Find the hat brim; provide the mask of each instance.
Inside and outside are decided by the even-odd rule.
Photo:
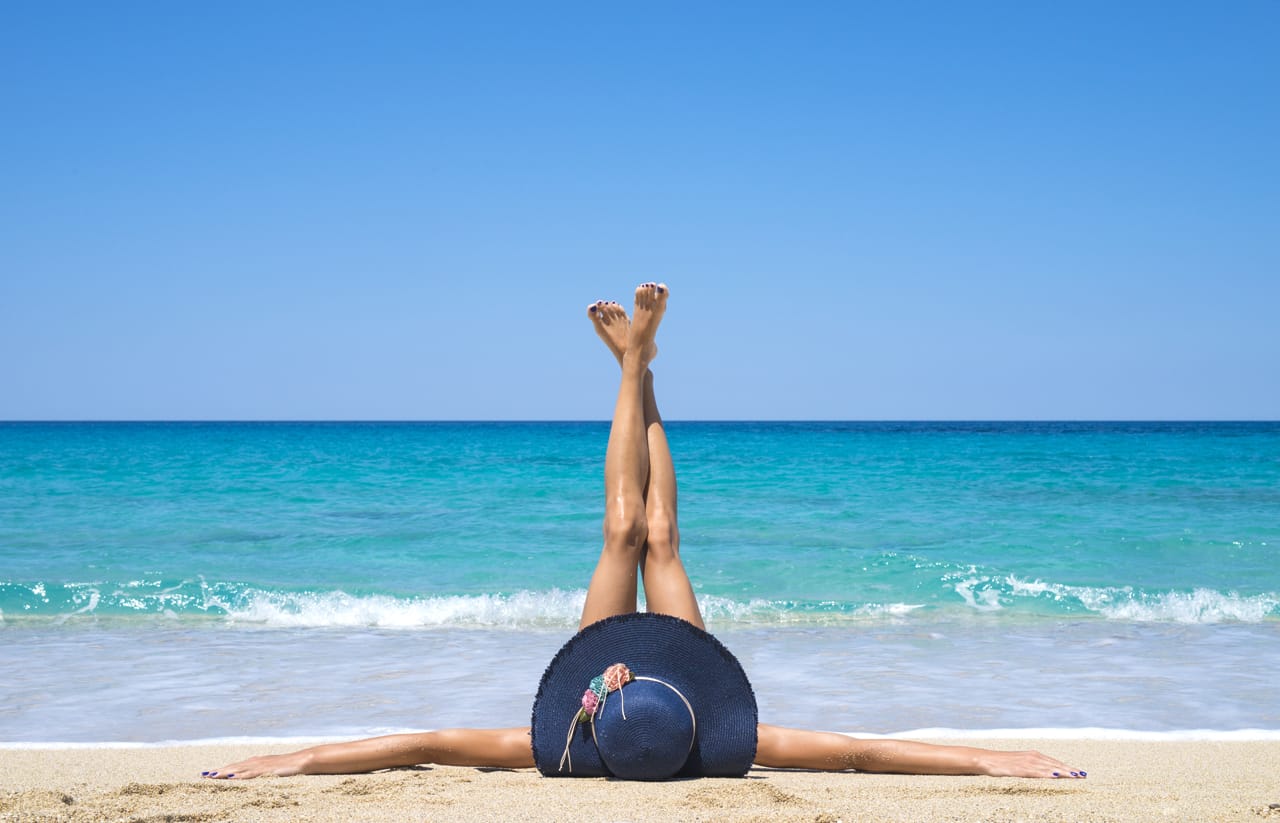
[[[744,776],[754,760],[757,743],[757,706],[752,688],[739,661],[712,635],[675,616],[648,613],[632,613],[607,618],[584,628],[563,646],[544,671],[533,706],[531,741],[535,764],[545,776],[611,776],[596,750],[588,723],[575,726],[569,751],[572,767],[560,765],[570,725],[581,707],[581,696],[593,679],[614,663],[625,663],[635,675],[659,678],[681,691],[695,711],[697,732],[689,758],[675,777]]]

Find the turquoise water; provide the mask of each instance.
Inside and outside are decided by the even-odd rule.
[[[0,740],[102,740],[348,732],[475,721],[442,683],[475,679],[499,653],[529,671],[529,698],[544,662],[573,630],[599,546],[605,423],[66,423],[0,423],[0,665],[14,674],[0,716]],[[911,682],[910,700],[874,715],[888,731],[927,727],[1280,728],[1280,701],[1265,680],[1225,672],[1280,655],[1280,423],[670,423],[669,431],[680,481],[681,550],[710,626],[744,659],[770,721],[832,726],[831,706],[860,705],[857,682],[869,671]],[[195,678],[234,703],[256,688],[257,709],[233,718],[193,711],[188,689]],[[825,696],[821,711],[791,699],[792,680],[834,668],[851,682]],[[1007,683],[1013,672],[1048,690],[1069,679],[1085,705],[1050,710]],[[76,689],[92,682],[101,694],[121,689],[111,720],[80,717]],[[391,689],[368,702],[370,721],[317,706],[361,704],[341,687],[367,680]],[[300,678],[308,682],[315,704],[297,715],[263,696]],[[483,717],[527,723],[525,696],[502,694]],[[982,683],[992,696],[979,706],[951,699],[958,676]],[[184,719],[138,729],[135,718],[160,714],[158,696],[186,708]],[[1125,700],[1153,689],[1175,696],[1164,710],[1133,712]],[[319,667],[346,682],[320,686],[308,673]],[[146,702],[136,695],[140,667],[149,670]],[[123,663],[144,648],[148,660]]]

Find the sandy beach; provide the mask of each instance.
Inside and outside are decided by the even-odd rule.
[[[1003,740],[972,742],[1007,749],[1039,748],[1090,772],[1086,780],[1065,781],[792,772],[756,769],[742,780],[712,779],[647,783],[584,779],[547,779],[534,772],[445,767],[424,767],[353,776],[309,776],[218,782],[199,779],[199,772],[265,750],[260,746],[183,746],[148,748],[0,749],[0,821],[273,821],[540,820],[657,821],[684,820],[747,821],[1280,821],[1280,742],[1157,742],[1070,740]]]

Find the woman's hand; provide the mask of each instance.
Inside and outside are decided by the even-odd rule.
[[[286,754],[258,756],[224,766],[217,770],[201,772],[201,777],[213,779],[248,779],[269,774],[283,777],[306,773],[306,766],[310,758],[308,752],[305,750]]]
[[[1086,778],[1087,773],[1037,751],[988,751],[978,758],[982,773],[989,776],[1036,778]]]

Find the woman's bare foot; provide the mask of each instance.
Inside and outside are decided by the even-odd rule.
[[[621,365],[626,350],[630,321],[621,305],[612,301],[599,301],[589,305],[587,310],[596,332]]]
[[[654,341],[659,324],[665,312],[669,291],[665,284],[649,282],[638,286],[635,293],[635,306],[629,330],[627,344],[623,357],[624,365],[629,357],[638,356],[641,367],[646,367],[657,354],[657,347]]]

